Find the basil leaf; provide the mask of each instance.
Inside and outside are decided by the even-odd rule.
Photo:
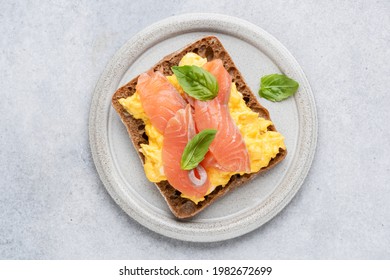
[[[172,70],[176,76],[178,81],[180,85],[187,94],[199,100],[205,101],[206,100],[210,100],[216,97],[218,93],[218,84],[216,78],[209,72],[200,67],[196,66],[190,66],[186,65],[184,66],[173,66]]]
[[[196,168],[198,165],[204,158],[208,150],[211,143],[214,139],[217,132],[217,130],[213,129],[205,129],[193,137],[187,144],[183,152],[181,160],[181,169],[186,170],[190,170]]]
[[[263,76],[261,79],[261,86],[259,91],[259,95],[264,98],[273,102],[277,101],[281,101],[285,99],[294,94],[297,90],[299,86],[298,82],[284,75],[280,74],[270,74],[272,75]]]

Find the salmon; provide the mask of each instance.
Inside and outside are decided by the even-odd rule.
[[[250,172],[250,161],[248,152],[243,138],[238,128],[231,117],[229,112],[228,103],[230,95],[231,83],[231,77],[224,67],[221,59],[216,59],[207,63],[202,67],[216,77],[218,83],[219,89],[217,97],[208,101],[195,100],[194,105],[196,127],[198,131],[205,129],[216,129],[217,133],[214,140],[209,147],[209,152],[204,160],[205,168],[213,167],[224,171],[233,172]]]
[[[205,64],[204,68],[216,77],[219,88],[217,97],[208,101],[201,101],[188,96],[183,98],[174,86],[170,84],[166,77],[159,72],[151,72],[140,74],[136,89],[140,96],[143,107],[153,126],[163,134],[162,159],[164,173],[169,183],[186,197],[201,201],[208,192],[211,186],[206,170],[211,167],[222,171],[235,172],[250,172],[250,166],[249,155],[243,137],[230,115],[228,106],[231,84],[231,77],[224,67],[221,60],[217,59]],[[187,144],[196,134],[205,129],[216,129],[217,133],[203,161],[193,170],[182,170],[180,165],[183,152]]]
[[[169,120],[165,129],[162,151],[162,157],[164,172],[169,182],[174,188],[178,190],[187,197],[203,200],[210,186],[210,183],[207,177],[207,173],[201,163],[197,168],[189,171],[187,170],[182,170],[180,164],[183,152],[189,140],[193,138],[196,134],[194,121],[190,105],[188,104],[185,109],[178,110],[174,117]]]
[[[229,101],[231,84],[232,80],[231,77],[224,67],[223,64],[222,60],[218,59],[215,59],[203,65],[203,68],[207,71],[211,73],[217,80],[219,89],[217,97],[215,98],[220,104],[227,105]]]
[[[176,89],[167,79],[164,75],[159,72],[149,71],[151,72],[144,73],[139,76],[137,83],[136,90],[140,96],[141,101],[143,108],[151,123],[160,133],[163,133],[168,122],[171,118],[175,116],[176,112],[181,109],[184,109],[187,103]]]

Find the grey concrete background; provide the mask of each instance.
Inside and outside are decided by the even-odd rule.
[[[1,68],[0,89],[1,94],[0,111],[0,259],[280,259],[390,259],[390,134],[389,130],[390,108],[390,48],[390,5],[387,1],[270,1],[76,1],[61,1],[0,1],[0,64]],[[281,41],[297,59],[306,73],[316,98],[319,122],[318,148],[311,171],[297,196],[279,215],[266,225],[244,236],[228,241],[210,244],[195,244],[169,239],[148,230],[129,218],[110,198],[96,173],[89,149],[88,138],[88,115],[93,89],[105,66],[115,52],[133,35],[148,25],[166,17],[188,12],[215,12],[241,17],[265,29]]]

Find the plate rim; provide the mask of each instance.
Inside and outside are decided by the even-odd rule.
[[[106,66],[95,87],[92,99],[89,116],[89,139],[92,156],[96,169],[103,184],[113,199],[130,217],[151,230],[171,238],[187,241],[198,242],[211,242],[220,241],[237,237],[247,233],[261,226],[270,220],[282,210],[291,200],[299,190],[310,169],[316,150],[318,127],[317,115],[314,97],[308,81],[301,67],[289,51],[274,37],[260,27],[240,18],[226,15],[211,13],[191,13],[169,17],[148,26],[132,37],[119,49]],[[294,96],[295,102],[305,110],[306,114],[302,116],[298,109],[300,128],[302,120],[305,125],[304,137],[305,145],[298,168],[294,175],[294,182],[288,186],[288,191],[278,195],[275,190],[266,200],[263,204],[271,211],[256,215],[258,209],[252,209],[252,213],[234,220],[227,224],[214,224],[211,228],[199,223],[179,222],[177,220],[165,221],[139,207],[132,197],[123,192],[112,175],[112,165],[110,166],[109,154],[107,150],[108,135],[105,131],[103,114],[107,108],[107,99],[111,100],[112,95],[130,64],[131,59],[135,60],[142,49],[147,50],[154,42],[164,40],[177,33],[182,34],[197,31],[208,31],[228,34],[253,44],[258,47],[280,68],[281,64],[274,62],[275,55],[280,55],[282,61],[285,61],[283,72],[300,80],[300,92],[305,92]],[[116,87],[107,98],[107,88],[112,88],[116,83]],[[265,45],[256,45],[256,39]],[[239,33],[243,28],[245,32]]]

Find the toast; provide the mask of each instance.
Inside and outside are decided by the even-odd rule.
[[[245,82],[241,74],[235,65],[232,59],[220,41],[215,36],[208,36],[188,45],[182,49],[164,57],[163,59],[154,65],[151,69],[155,71],[159,71],[167,76],[173,74],[171,67],[177,65],[183,56],[189,52],[193,52],[210,61],[217,58],[223,61],[224,66],[232,77],[232,81],[236,84],[238,90],[243,96],[244,101],[251,110],[258,113],[260,117],[270,120],[270,116],[268,110],[259,104],[255,96]],[[205,200],[196,204],[191,200],[181,197],[180,192],[175,189],[165,180],[155,184],[167,203],[173,214],[178,218],[188,218],[197,214],[218,199],[235,188],[242,185],[256,177],[257,175],[270,169],[283,160],[287,154],[287,150],[280,148],[278,154],[271,160],[267,166],[254,173],[239,175],[240,174],[233,175],[227,185],[216,187],[214,191],[205,196]],[[142,162],[145,163],[145,156],[140,152],[141,144],[148,144],[148,137],[145,132],[145,125],[142,120],[136,119],[124,109],[118,100],[122,98],[127,98],[135,93],[138,76],[116,91],[112,98],[112,105],[119,115],[129,134],[131,140]],[[267,130],[276,131],[275,125],[270,125]]]

